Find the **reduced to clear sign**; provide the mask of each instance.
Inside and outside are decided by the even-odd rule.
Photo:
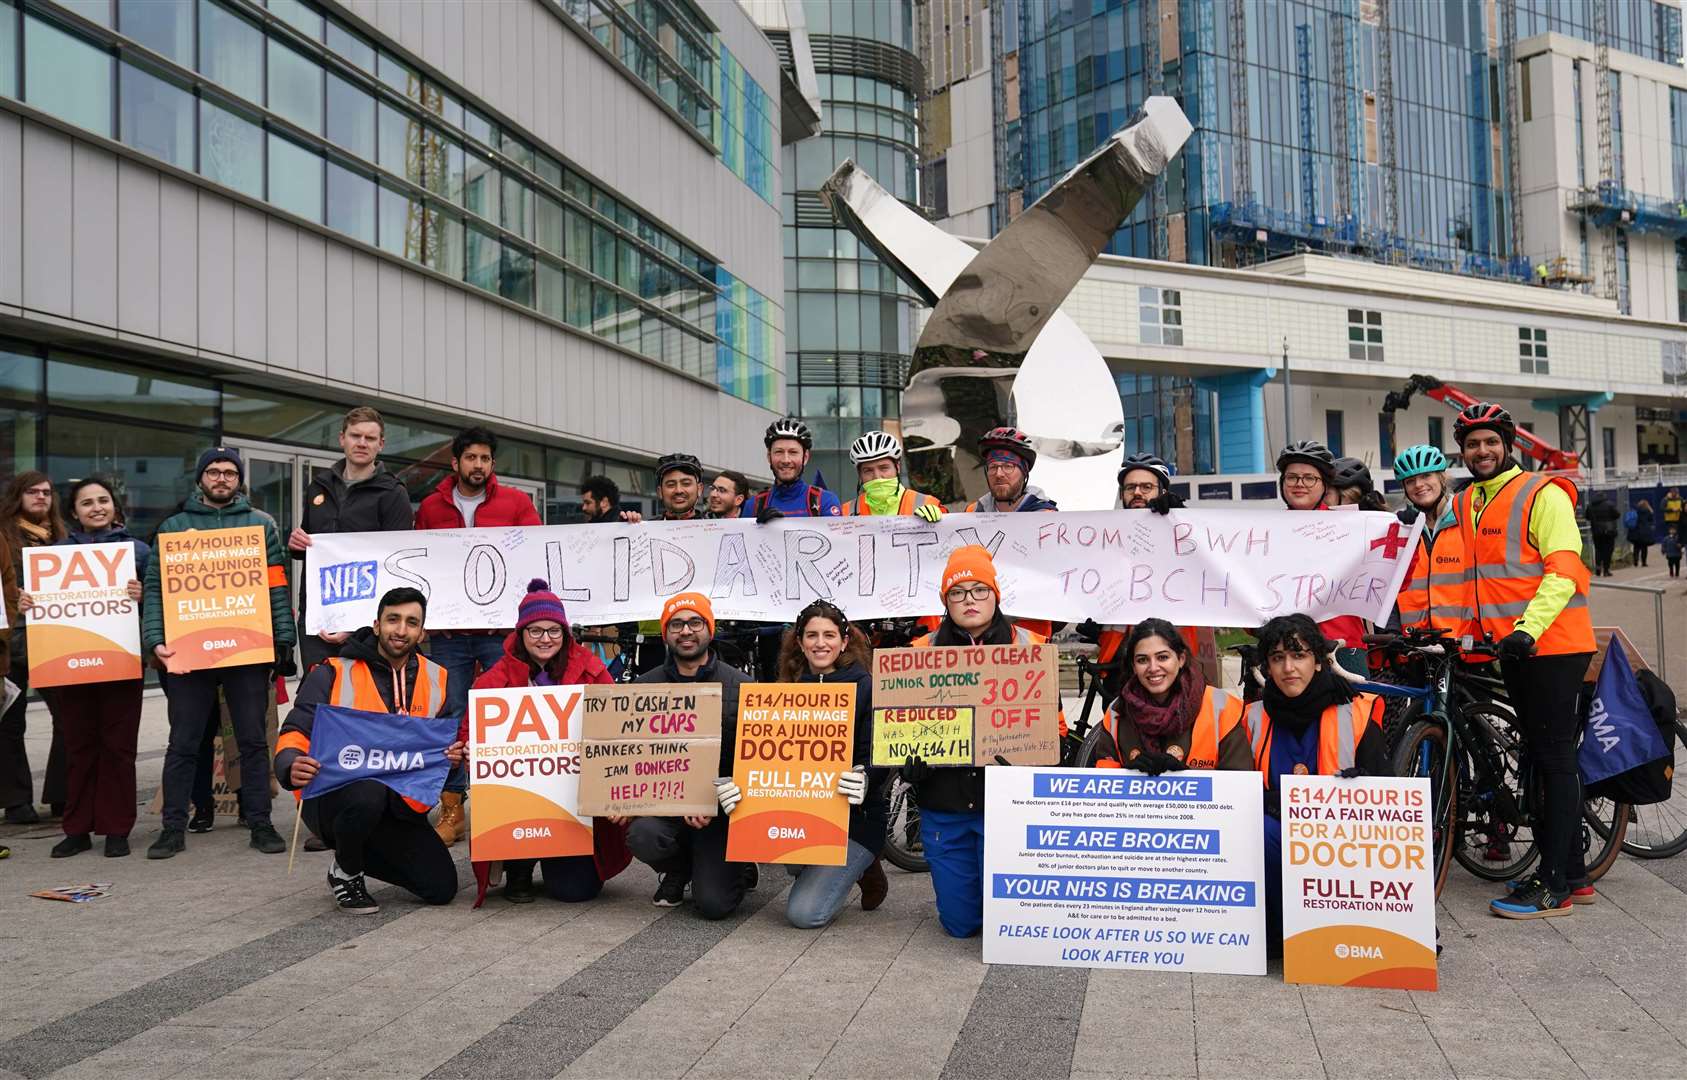
[[[1263,796],[1259,773],[1187,771],[1153,778],[1133,771],[999,767],[986,770],[983,960],[989,963],[1264,975],[1266,968],[1263,887]]]
[[[910,757],[918,757],[929,765],[952,765],[969,766],[973,764],[974,709],[970,706],[939,705],[935,706],[896,706],[873,709],[873,762],[874,766],[899,767]]]
[[[1059,694],[1056,647],[1049,643],[940,647],[875,650],[873,661],[875,711],[892,708],[946,706],[971,708],[973,716],[972,760],[928,762],[934,764],[986,765],[995,763],[998,755],[1014,765],[1053,765],[1059,761]],[[879,738],[875,734],[875,764],[900,765],[902,761],[879,758]]]

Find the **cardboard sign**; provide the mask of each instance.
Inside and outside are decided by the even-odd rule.
[[[584,692],[583,747],[579,795],[579,812],[593,816],[714,816],[718,805],[714,783],[720,764],[722,694],[718,684],[641,684],[589,685]]]
[[[125,542],[56,546],[24,550],[24,589],[33,603],[23,614],[27,628],[30,684],[41,688],[141,678],[139,603],[129,597],[126,586],[137,578],[133,543]]]
[[[1281,796],[1284,977],[1287,982],[1423,990],[1437,989],[1430,781],[1426,778],[1339,778],[1323,776],[1283,776]]]
[[[797,684],[745,684],[740,691],[733,777],[743,796],[730,818],[726,857],[730,861],[844,866],[847,858],[849,804],[836,791],[838,774],[852,766],[856,690],[854,683],[805,683]]]
[[[889,767],[901,766],[910,757],[918,757],[930,765],[973,765],[974,710],[971,706],[929,705],[925,706],[896,706],[873,709],[873,765]]]
[[[210,668],[273,663],[274,647],[269,596],[267,549],[262,525],[238,528],[159,534],[155,555],[159,564],[165,642],[175,652],[166,665],[175,674]]]
[[[970,707],[975,715],[971,761],[956,764],[992,765],[998,755],[1015,765],[1051,765],[1059,762],[1059,691],[1056,646],[1045,644],[917,648],[877,650],[874,655],[874,708],[945,705]],[[875,734],[875,764],[900,765],[902,761],[879,760]]]
[[[1264,975],[1266,971],[1262,787],[1258,773],[1186,771],[1154,777],[1127,770],[992,768],[986,771],[983,960],[992,963]]]
[[[470,850],[474,861],[585,855],[593,853],[592,821],[578,810],[581,751],[583,686],[574,685],[470,690],[468,761],[472,791]]]

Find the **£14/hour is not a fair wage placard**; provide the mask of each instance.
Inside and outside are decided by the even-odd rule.
[[[729,861],[789,863],[803,865],[845,865],[847,858],[849,805],[836,791],[838,774],[852,766],[856,686],[852,683],[794,683],[790,684],[745,684],[740,691],[733,774],[743,798],[730,817],[726,856]]]
[[[274,643],[269,596],[269,568],[263,527],[245,527],[160,534],[154,556],[158,559],[165,642],[174,652],[167,662],[170,673],[274,662]]]

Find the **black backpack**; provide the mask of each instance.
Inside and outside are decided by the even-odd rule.
[[[1676,721],[1677,713],[1676,697],[1669,686],[1648,669],[1636,672],[1637,681],[1668,752],[1661,758],[1586,786],[1585,795],[1591,798],[1604,798],[1636,805],[1646,805],[1668,801],[1671,796],[1677,737]]]

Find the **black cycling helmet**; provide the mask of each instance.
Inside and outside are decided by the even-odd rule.
[[[1455,442],[1461,450],[1466,436],[1473,431],[1485,428],[1495,430],[1500,436],[1509,452],[1515,440],[1516,425],[1508,411],[1500,405],[1489,402],[1476,402],[1462,410],[1454,425]]]
[[[700,481],[704,473],[698,456],[685,453],[671,453],[659,458],[656,467],[656,479],[659,484],[667,473],[677,471],[688,473]]]
[[[1290,463],[1298,462],[1313,465],[1328,482],[1334,465],[1334,457],[1328,448],[1322,443],[1312,440],[1302,440],[1288,444],[1278,456],[1276,463],[1276,471],[1283,472]]]
[[[1337,489],[1359,488],[1363,492],[1374,491],[1374,483],[1368,466],[1360,459],[1345,456],[1334,460],[1330,475],[1330,484]]]
[[[1116,477],[1116,484],[1122,484],[1128,472],[1135,470],[1148,470],[1154,472],[1158,477],[1162,487],[1169,489],[1171,473],[1166,463],[1156,455],[1144,452],[1128,455],[1123,459],[1121,468]]]
[[[784,416],[772,423],[766,430],[764,437],[764,446],[770,448],[775,441],[782,439],[790,439],[798,441],[805,450],[811,450],[813,443],[812,433],[806,424],[792,416]]]

